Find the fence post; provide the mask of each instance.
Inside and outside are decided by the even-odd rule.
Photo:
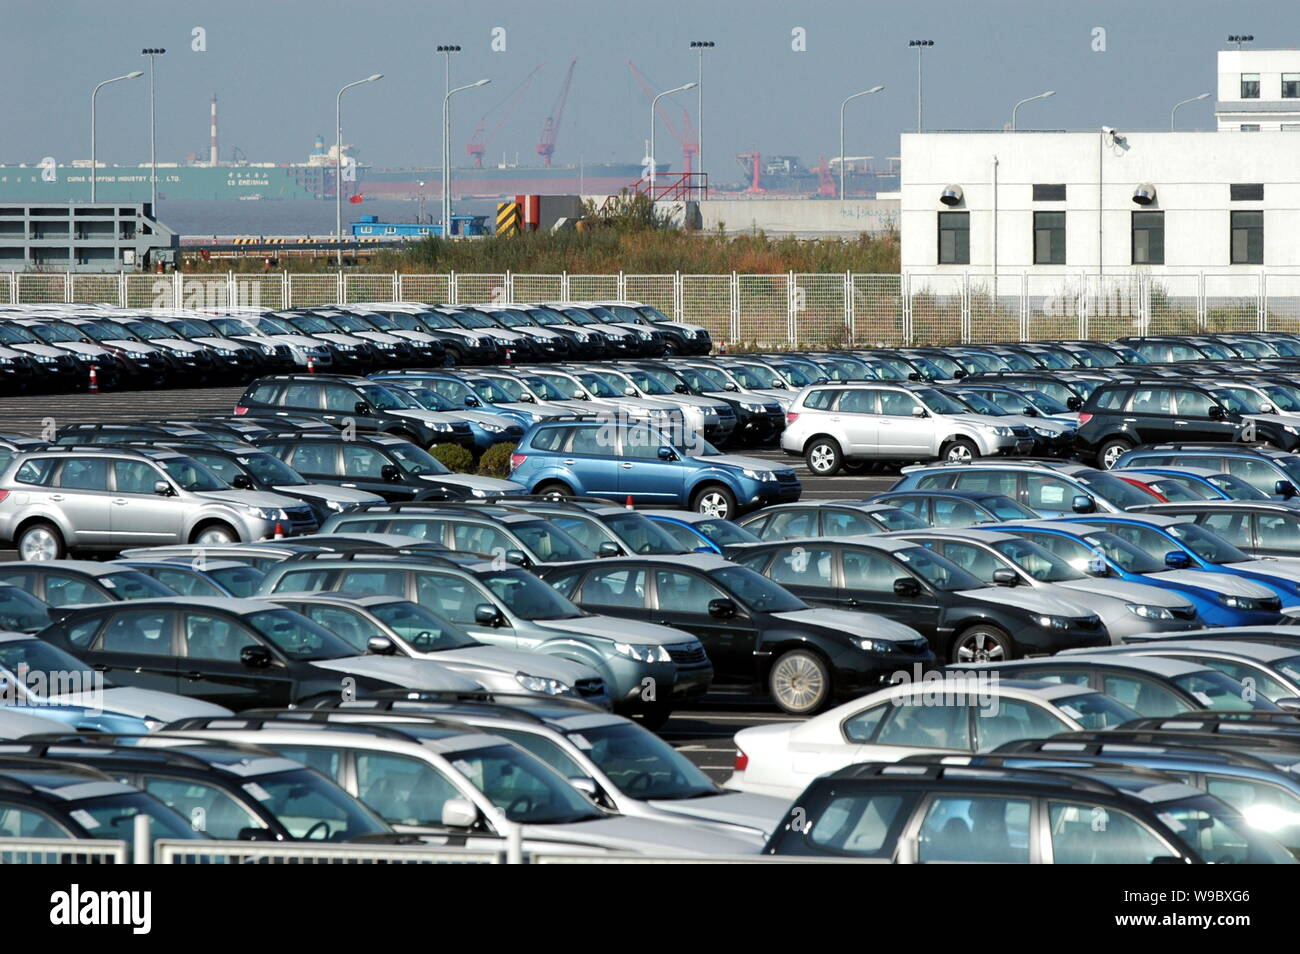
[[[73,273],[70,271],[64,273],[64,282],[63,303],[72,303],[74,294],[73,279]]]
[[[616,293],[617,300],[623,301],[627,300],[626,281],[626,277],[624,272],[621,268],[617,276]]]
[[[683,286],[682,275],[680,271],[674,272],[674,288],[673,292],[674,308],[674,320],[680,322],[684,320],[684,313]]]
[[[959,325],[959,341],[963,344],[970,344],[972,332],[970,272],[964,272],[959,299],[960,304]]]
[[[1208,324],[1208,304],[1206,300],[1206,292],[1205,275],[1203,271],[1198,272],[1197,313],[1197,324],[1198,330],[1204,330]]]
[[[279,293],[280,307],[286,309],[290,307],[289,300],[290,291],[289,286],[290,277],[287,269],[281,272],[280,279],[280,288]]]
[[[570,300],[570,292],[569,273],[565,270],[561,272],[560,281],[560,301],[566,301]]]
[[[798,290],[796,286],[795,273],[791,269],[787,274],[787,343],[789,348],[793,349],[797,347],[798,337]]]
[[[911,345],[911,334],[910,329],[911,323],[910,276],[907,272],[900,275],[899,288],[902,310],[902,325],[901,332],[903,345]]]
[[[9,304],[18,304],[18,290],[17,285],[18,279],[16,270],[9,273]]]
[[[514,298],[513,293],[513,278],[511,270],[507,269],[504,273],[502,287],[502,292],[505,297],[503,302],[494,302],[497,304],[501,304],[505,302],[513,302]]]
[[[844,326],[847,332],[850,345],[856,341],[855,310],[854,293],[855,289],[851,270],[847,270],[844,274],[843,300],[844,306]]]
[[[448,290],[449,300],[448,304],[459,304],[458,286],[457,273],[453,270],[448,273]]]
[[[740,286],[738,273],[733,270],[730,277],[729,286],[729,294],[731,337],[733,344],[740,341],[742,332],[740,296]]]
[[[400,291],[400,276],[398,271],[394,270],[392,277],[392,296],[391,300],[395,302],[401,300]]]
[[[153,848],[150,829],[151,817],[146,813],[140,812],[133,818],[133,864],[151,864],[153,860]]]
[[[1256,331],[1262,332],[1267,330],[1267,273],[1261,270],[1259,277],[1259,285],[1257,303],[1257,312]]]
[[[171,307],[175,308],[179,308],[183,307],[184,295],[184,273],[177,271],[173,272],[171,284]]]
[[[336,303],[342,304],[346,298],[346,292],[345,277],[341,268],[336,274]]]

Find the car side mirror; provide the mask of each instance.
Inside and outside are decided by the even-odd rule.
[[[615,557],[623,555],[623,550],[618,544],[612,541],[606,541],[599,544],[597,555],[602,558]]]
[[[911,415],[916,418],[923,418],[928,416],[927,411],[922,407],[913,405],[911,412]]]
[[[893,592],[898,596],[906,598],[912,598],[918,596],[922,590],[917,580],[911,577],[902,577],[894,580],[893,585]]]
[[[1300,697],[1280,697],[1272,701],[1282,709],[1289,712],[1300,712]]]
[[[391,464],[386,464],[381,467],[380,477],[385,481],[390,482],[396,482],[400,480],[401,476],[401,471],[398,466]]]
[[[1013,587],[1019,585],[1019,578],[1015,571],[1008,568],[995,569],[992,575],[992,581],[997,585],[1002,586]]]
[[[367,652],[377,655],[395,655],[397,647],[389,637],[380,635],[376,635],[367,638]]]
[[[657,452],[657,456],[659,460],[671,462],[677,460],[677,456],[674,450],[670,447],[664,446],[660,446]]]
[[[277,840],[275,834],[268,829],[254,826],[241,828],[238,833],[237,840],[242,841],[273,841]]]
[[[1173,550],[1166,553],[1164,560],[1166,566],[1171,569],[1185,569],[1191,565],[1191,560],[1188,554],[1181,550]]]
[[[531,566],[531,562],[523,550],[516,549],[507,549],[504,554],[504,559],[506,563],[516,566],[523,567]]]
[[[1285,480],[1277,480],[1274,486],[1274,493],[1286,499],[1290,499],[1296,496],[1297,490],[1295,486],[1291,481]]]
[[[1080,494],[1073,497],[1071,508],[1073,512],[1081,514],[1092,513],[1097,510],[1096,502],[1092,497]]]
[[[737,606],[733,600],[726,598],[717,598],[709,601],[708,606],[708,612],[710,616],[719,619],[729,619],[735,617],[737,610]]]
[[[586,776],[568,777],[569,784],[585,796],[594,801],[599,797],[599,788],[594,778]]]
[[[1036,408],[1027,405],[1022,409],[1022,414],[1026,416],[1033,417],[1039,416],[1039,413]]]
[[[1211,405],[1208,411],[1208,417],[1212,420],[1220,421],[1225,419],[1227,416],[1227,412],[1225,408],[1220,405]]]
[[[266,668],[272,663],[272,657],[270,652],[265,646],[259,645],[244,646],[240,652],[240,663],[249,668]]]
[[[1259,413],[1268,414],[1276,413],[1276,409],[1271,403],[1264,403],[1260,405]]]
[[[1077,396],[1070,396],[1065,402],[1068,409],[1072,411],[1077,411],[1081,409],[1084,403],[1082,399]]]
[[[479,816],[477,809],[468,799],[449,799],[442,805],[441,816],[441,825],[450,828],[471,828],[477,823]]]
[[[673,389],[675,393],[684,394],[689,394],[689,389],[684,383],[680,383],[675,385]]]
[[[579,390],[575,392],[574,399],[579,400],[591,400],[591,396],[587,392]]]
[[[917,372],[912,372],[907,375],[907,379],[911,381],[921,381],[921,375]]]
[[[370,405],[365,401],[357,401],[354,406],[354,412],[360,416],[366,416],[370,414]]]
[[[727,382],[724,386],[724,391],[735,392],[739,392],[739,387],[733,382]]]
[[[154,494],[165,497],[174,495],[171,485],[166,481],[160,480],[155,482],[153,489]]]
[[[1088,562],[1085,568],[1086,575],[1102,578],[1107,577],[1111,574],[1109,567],[1105,561],[1101,559],[1093,559]]]
[[[500,624],[500,612],[493,604],[479,604],[475,607],[474,616],[476,623],[480,625],[498,627]]]
[[[247,474],[235,474],[230,483],[233,488],[244,490],[249,490],[253,489],[253,484],[251,479]]]
[[[523,403],[537,403],[535,398],[532,394],[526,393],[520,395],[519,401]]]
[[[481,401],[476,397],[472,395],[466,395],[464,399],[464,405],[467,407],[481,407]]]
[[[960,379],[965,377],[969,374],[966,370],[959,368],[954,371],[954,379]]]

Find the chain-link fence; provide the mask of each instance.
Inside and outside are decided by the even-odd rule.
[[[486,304],[509,302],[630,300],[652,305],[672,319],[706,327],[716,342],[765,348],[931,344],[1086,337],[1105,341],[1138,334],[1300,330],[1300,275],[1258,273],[1165,275],[1014,272],[985,273],[833,274],[514,274],[287,273],[103,274],[0,272],[0,304],[47,304],[99,301],[131,308],[186,308],[214,310],[236,307],[271,309],[396,300],[427,303]]]

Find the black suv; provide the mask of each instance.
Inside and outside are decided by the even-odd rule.
[[[799,715],[817,711],[834,699],[852,697],[882,685],[897,671],[932,667],[936,657],[915,631],[865,614],[814,610],[782,587],[711,553],[664,557],[615,558],[538,570],[544,579],[587,611],[681,629],[700,638],[713,664],[716,683],[767,690],[782,709]]]
[[[1233,441],[1239,439],[1242,423],[1241,415],[1229,409],[1224,397],[1205,387],[1187,381],[1164,378],[1153,380],[1103,384],[1091,394],[1080,410],[1079,427],[1076,433],[1076,449],[1080,456],[1104,469],[1114,466],[1124,454],[1138,445],[1174,441]],[[1256,424],[1261,439],[1266,439],[1279,425],[1261,421]]]
[[[391,502],[425,499],[442,499],[508,493],[523,489],[515,482],[464,474],[455,474],[421,448],[403,438],[386,435],[358,436],[350,440],[343,436],[289,434],[258,440],[255,445],[278,457],[309,482],[354,489],[378,495]]]
[[[770,578],[813,604],[874,613],[910,627],[927,637],[937,656],[958,663],[999,661],[1023,655],[1050,654],[1066,648],[1108,646],[1111,638],[1099,617],[1076,606],[1067,610],[1022,588],[990,587],[948,560],[911,541],[880,538],[821,538],[748,546],[733,556],[736,562]]]
[[[425,410],[409,396],[400,391],[362,377],[308,374],[264,377],[250,384],[235,407],[235,414],[272,415],[283,413],[315,416],[341,429],[353,428],[357,434],[390,434],[425,447],[440,443],[455,443],[473,450],[474,437],[468,422],[451,415]]]

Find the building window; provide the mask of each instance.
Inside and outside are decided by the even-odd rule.
[[[1231,213],[1231,264],[1263,264],[1264,230],[1263,211],[1237,211]]]
[[[1258,73],[1241,73],[1240,95],[1241,99],[1256,99],[1260,98],[1260,77]]]
[[[1164,213],[1159,211],[1134,211],[1132,215],[1132,265],[1164,265]]]
[[[970,265],[970,241],[969,212],[938,212],[938,264]]]
[[[1258,124],[1242,124],[1240,127],[1240,131],[1245,132],[1257,132],[1261,131],[1261,126]]]
[[[1230,184],[1230,201],[1262,201],[1264,197],[1264,186],[1260,183],[1254,184]]]
[[[1066,212],[1034,212],[1034,264],[1062,265],[1066,263],[1066,234],[1065,230]]]
[[[1063,184],[1034,184],[1032,187],[1032,198],[1034,202],[1043,201],[1066,201],[1066,186]]]
[[[1295,131],[1300,130],[1300,124],[1294,123],[1282,123],[1280,127],[1281,131]]]
[[[1300,98],[1300,74],[1294,73],[1289,74],[1282,74],[1281,93],[1283,99]]]

